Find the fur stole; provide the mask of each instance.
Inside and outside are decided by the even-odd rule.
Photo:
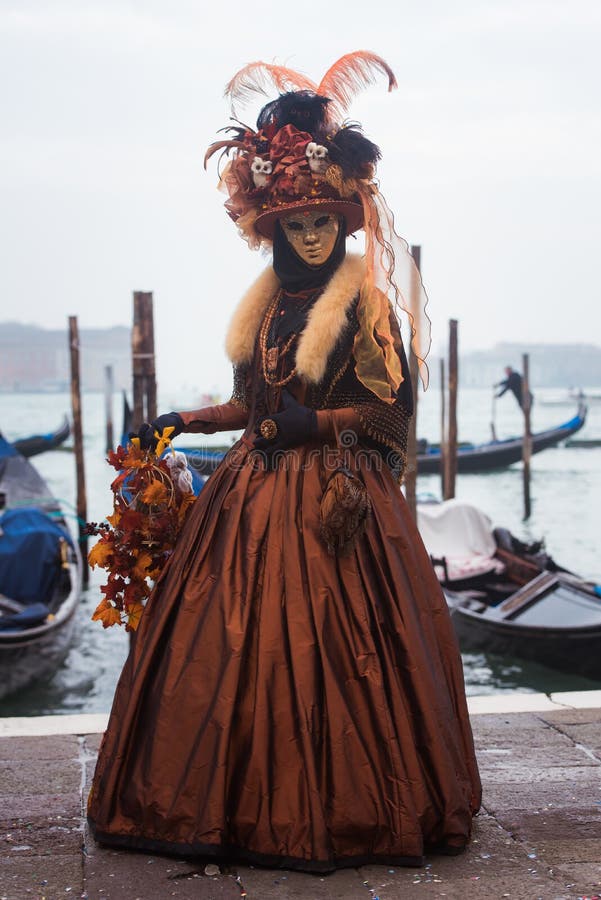
[[[358,293],[365,276],[365,263],[363,257],[357,254],[347,254],[313,306],[297,348],[296,365],[298,374],[308,382],[314,384],[320,383],[325,373],[327,361],[337,342],[347,321],[347,311]],[[281,285],[271,265],[259,277],[242,298],[233,316],[226,338],[226,353],[234,365],[249,364],[252,359],[257,335],[266,310]]]

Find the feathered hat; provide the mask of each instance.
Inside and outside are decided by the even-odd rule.
[[[330,67],[319,84],[290,68],[262,62],[251,62],[234,75],[224,90],[230,99],[234,124],[225,129],[229,136],[210,145],[205,156],[205,164],[219,150],[229,159],[220,176],[220,186],[229,194],[224,206],[251,248],[270,243],[277,219],[285,213],[315,207],[345,216],[347,235],[363,227],[366,234],[366,274],[358,307],[360,333],[356,342],[357,372],[362,381],[383,399],[392,402],[403,378],[389,323],[389,299],[408,314],[412,335],[412,348],[418,360],[423,383],[428,383],[424,360],[430,345],[429,322],[425,313],[426,295],[406,242],[395,233],[392,216],[374,179],[381,150],[362,133],[359,125],[344,120],[353,97],[382,74],[387,78],[389,92],[398,86],[393,71],[381,57],[365,50],[345,55]],[[271,83],[281,94],[260,110],[255,130],[237,120],[238,107],[256,93],[264,94]]]

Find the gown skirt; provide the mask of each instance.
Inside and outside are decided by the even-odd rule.
[[[289,451],[277,470],[267,471],[240,441],[212,475],[190,512],[175,549],[148,602],[121,677],[100,752],[89,802],[89,819],[95,839],[109,845],[317,871],[371,863],[421,865],[426,851],[459,852],[469,840],[472,816],[480,804],[480,785],[465,699],[461,659],[444,597],[405,501],[389,470],[353,453],[374,507],[366,529],[347,556],[329,556],[319,535],[319,506],[325,482],[324,470],[312,461],[315,445]]]

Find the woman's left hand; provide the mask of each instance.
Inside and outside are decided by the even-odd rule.
[[[282,411],[263,418],[258,424],[256,429],[257,437],[254,442],[254,448],[264,453],[269,457],[276,452],[281,451],[310,442],[317,436],[317,418],[316,411],[302,405],[287,391],[282,391]]]
[[[174,438],[183,432],[185,426],[181,416],[176,412],[170,412],[159,416],[150,423],[143,423],[137,432],[130,432],[129,438],[137,437],[140,441],[140,445],[142,449],[155,449],[158,443],[164,429],[171,427],[170,438]]]

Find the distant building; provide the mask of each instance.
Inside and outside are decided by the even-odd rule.
[[[498,383],[505,377],[504,368],[508,365],[521,373],[523,353],[529,353],[531,387],[535,390],[540,387],[570,388],[593,387],[601,385],[601,347],[590,344],[537,344],[499,343],[490,349],[460,353],[459,366],[459,384],[464,387],[486,388]],[[431,385],[436,388],[439,384],[439,358],[433,354],[427,360]]]
[[[10,322],[0,323],[0,391],[7,392],[42,391],[61,391],[69,388],[70,372],[68,337],[66,330],[50,330],[31,325]],[[101,390],[103,386],[105,365],[112,365],[116,390],[131,387],[131,330],[124,326],[116,326],[108,329],[80,329],[80,356],[82,389],[92,391]]]
[[[505,366],[509,365],[519,371],[522,367],[522,354],[528,352],[530,357],[530,379],[534,391],[538,387],[580,388],[601,385],[601,347],[591,344],[541,344],[501,343],[488,350],[466,352],[459,356],[459,384],[466,387],[490,387],[503,379]],[[0,392],[67,390],[69,386],[69,360],[67,331],[43,329],[37,326],[6,322],[0,324]],[[123,325],[106,329],[84,329],[80,331],[82,389],[91,391],[102,390],[105,365],[113,365],[116,390],[131,388],[131,330]],[[439,360],[433,353],[427,360],[432,387],[438,386],[439,378]]]

